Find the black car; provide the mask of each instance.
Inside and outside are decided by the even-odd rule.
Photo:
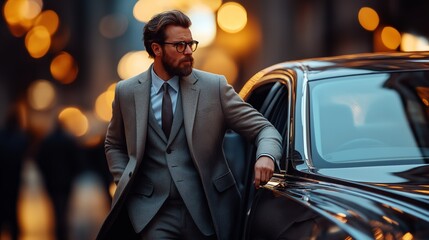
[[[246,83],[240,92],[241,96],[265,116],[282,133],[284,153],[278,171],[268,184],[256,191],[251,186],[252,162],[247,166],[235,166],[247,161],[229,161],[243,196],[242,218],[237,227],[245,239],[429,239],[429,53],[416,52],[409,53],[362,54],[288,62],[277,64],[259,72]],[[229,159],[254,157],[254,149],[232,132],[225,137],[225,153]]]

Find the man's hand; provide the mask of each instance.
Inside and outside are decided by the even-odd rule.
[[[262,156],[256,161],[255,166],[255,178],[254,183],[257,190],[261,185],[262,185],[266,184],[271,178],[273,176],[274,168],[274,164],[273,160],[269,157],[265,156]]]

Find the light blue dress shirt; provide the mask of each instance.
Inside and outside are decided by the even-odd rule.
[[[151,89],[151,105],[155,118],[160,126],[162,126],[162,100],[163,94],[162,85],[163,85],[165,81],[158,77],[154,71],[152,66],[151,71],[151,76],[152,80]],[[177,99],[179,91],[179,76],[175,76],[167,81],[170,86],[168,89],[169,89],[169,93],[172,101],[173,113],[175,112],[177,103]]]

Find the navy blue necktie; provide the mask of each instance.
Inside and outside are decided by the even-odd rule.
[[[171,130],[173,118],[172,101],[168,91],[169,85],[166,81],[163,85],[163,90],[162,109],[162,128],[167,138],[169,137]]]

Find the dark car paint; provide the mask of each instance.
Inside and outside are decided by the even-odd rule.
[[[363,54],[289,62],[278,64],[261,71],[249,80],[240,93],[245,100],[266,83],[281,80],[287,82],[290,93],[287,107],[291,109],[288,119],[288,131],[284,136],[286,169],[282,174],[278,174],[262,189],[257,192],[254,198],[250,197],[251,206],[246,220],[245,239],[429,239],[429,167],[428,162],[417,164],[331,168],[318,168],[312,161],[310,151],[311,147],[307,129],[308,125],[306,103],[308,96],[307,86],[308,82],[351,75],[368,74],[380,72],[411,71],[422,69],[429,70],[429,53]]]

